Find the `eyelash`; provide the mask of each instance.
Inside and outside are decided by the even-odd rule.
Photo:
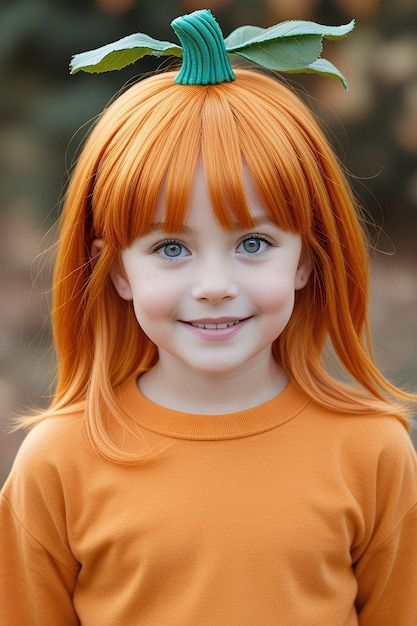
[[[246,255],[253,258],[261,256],[269,251],[275,244],[267,237],[258,233],[254,233],[245,236],[237,243],[236,248],[237,249],[246,241],[253,239],[257,239],[268,244],[267,248],[258,252],[249,253],[245,252]],[[151,254],[157,253],[168,245],[178,245],[189,252],[188,248],[180,241],[176,239],[168,239],[159,242],[151,247]],[[177,261],[183,255],[171,257],[159,255],[161,259],[169,263]]]
[[[271,247],[275,245],[272,240],[264,235],[257,233],[252,233],[254,234],[247,235],[241,239],[238,243],[236,247],[238,248],[246,241],[253,239],[257,239],[264,242],[268,244],[268,247],[265,249],[257,252],[249,253],[244,253],[252,258],[261,256],[269,252]]]
[[[161,250],[167,246],[172,245],[177,245],[188,251],[188,249],[181,241],[174,239],[168,239],[159,242],[153,246],[152,245],[151,251],[152,255],[153,253],[157,254]],[[181,256],[173,257],[159,255],[162,260],[169,263],[174,262],[178,260],[178,258],[182,258]]]

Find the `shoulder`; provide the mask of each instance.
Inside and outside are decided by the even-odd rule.
[[[91,471],[92,464],[97,462],[97,457],[87,445],[84,433],[82,413],[72,413],[65,415],[52,415],[36,425],[27,435],[18,451],[10,473],[2,489],[2,494],[14,511],[17,517],[26,528],[38,528],[39,524],[35,517],[40,516],[44,522],[49,519],[53,525],[59,524],[65,527],[65,510],[69,501],[77,502],[81,486]]]
[[[370,454],[374,453],[383,457],[395,457],[400,458],[404,456],[415,457],[415,453],[409,433],[403,423],[394,415],[346,415],[342,416],[343,422],[343,426],[346,431],[346,436],[353,441],[358,448],[365,450]]]
[[[49,485],[68,469],[78,463],[80,458],[89,453],[84,433],[82,414],[75,412],[64,416],[57,415],[46,418],[31,429],[26,436],[21,445],[15,458],[10,476],[6,482],[6,488],[10,481],[24,485],[30,485],[36,482]]]
[[[350,473],[354,473],[363,481],[392,482],[396,475],[401,482],[403,476],[407,475],[409,484],[414,485],[417,491],[417,456],[409,433],[400,420],[393,415],[385,414],[370,415],[345,413],[329,410],[311,401],[303,412],[302,424],[303,436],[309,446],[314,446],[316,454],[321,454]]]
[[[417,502],[417,456],[410,435],[402,423],[394,416],[370,416],[352,418],[353,429],[356,425],[357,435],[353,442],[356,453],[356,463],[360,466],[374,478],[377,485],[389,485],[391,491],[400,493],[404,488],[409,489],[410,495],[414,494],[414,502]],[[355,418],[358,423],[354,422]]]
[[[368,414],[360,413],[356,414],[337,411],[323,407],[311,400],[305,413],[320,428],[322,436],[339,437],[346,443],[368,451],[391,452],[407,450],[413,456],[415,454],[409,433],[403,423],[394,414]]]
[[[30,431],[23,442],[17,454],[11,471],[1,491],[0,514],[4,523],[8,523],[12,538],[18,537],[22,550],[29,549],[29,545],[37,546],[38,558],[43,559],[39,546],[65,567],[72,569],[75,564],[69,550],[67,533],[68,503],[79,506],[80,482],[83,468],[78,459],[83,457],[82,434],[82,421],[80,413],[63,416],[47,417]]]

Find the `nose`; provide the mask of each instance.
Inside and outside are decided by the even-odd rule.
[[[210,255],[209,258],[199,262],[196,267],[196,273],[192,290],[193,297],[198,300],[206,300],[211,303],[214,304],[226,299],[234,299],[238,294],[238,286],[234,272],[231,264],[218,256]]]

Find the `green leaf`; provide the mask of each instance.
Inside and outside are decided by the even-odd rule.
[[[158,56],[182,56],[182,48],[175,44],[169,42],[157,40],[145,34],[138,33],[123,38],[115,42],[103,46],[97,49],[82,53],[77,54],[73,56],[70,65],[71,75],[81,71],[92,73],[98,73],[121,69],[147,55]]]
[[[241,27],[232,32],[225,40],[226,49],[230,52],[236,52],[236,49],[255,45],[265,41],[278,40],[276,39],[306,36],[317,36],[328,39],[337,39],[345,37],[354,27],[354,20],[345,25],[337,26],[328,26],[309,21],[289,20],[266,29],[251,26]]]
[[[233,31],[226,37],[224,41],[226,49],[229,51],[233,49],[242,45],[246,45],[245,42],[255,37],[264,31],[265,29],[261,27],[248,25],[239,27]]]
[[[335,66],[325,59],[319,59],[322,49],[322,39],[338,39],[346,36],[354,27],[354,20],[347,24],[339,26],[327,26],[308,21],[298,21],[294,20],[281,23],[266,29],[252,26],[244,26],[235,30],[226,38],[225,43],[227,51],[272,70],[294,73],[304,72],[321,74],[338,78],[347,90],[347,81]]]
[[[329,61],[325,59],[319,59],[311,64],[304,72],[311,73],[315,73],[327,76],[338,78],[342,83],[345,89],[348,90],[348,85],[346,80],[342,73]]]
[[[233,50],[233,53],[268,69],[277,71],[290,72],[301,71],[317,60],[321,53],[322,49],[322,41],[321,37],[313,36],[304,36],[272,41],[267,41],[249,46]]]

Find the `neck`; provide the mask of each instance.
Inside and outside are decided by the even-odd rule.
[[[288,384],[288,377],[272,357],[265,359],[265,354],[260,354],[258,359],[248,365],[233,371],[213,374],[209,374],[187,367],[184,363],[172,362],[173,358],[164,353],[154,368],[142,376],[139,380],[140,391],[150,400],[167,408],[187,413],[206,414],[224,414],[252,408],[270,400],[283,391]]]

